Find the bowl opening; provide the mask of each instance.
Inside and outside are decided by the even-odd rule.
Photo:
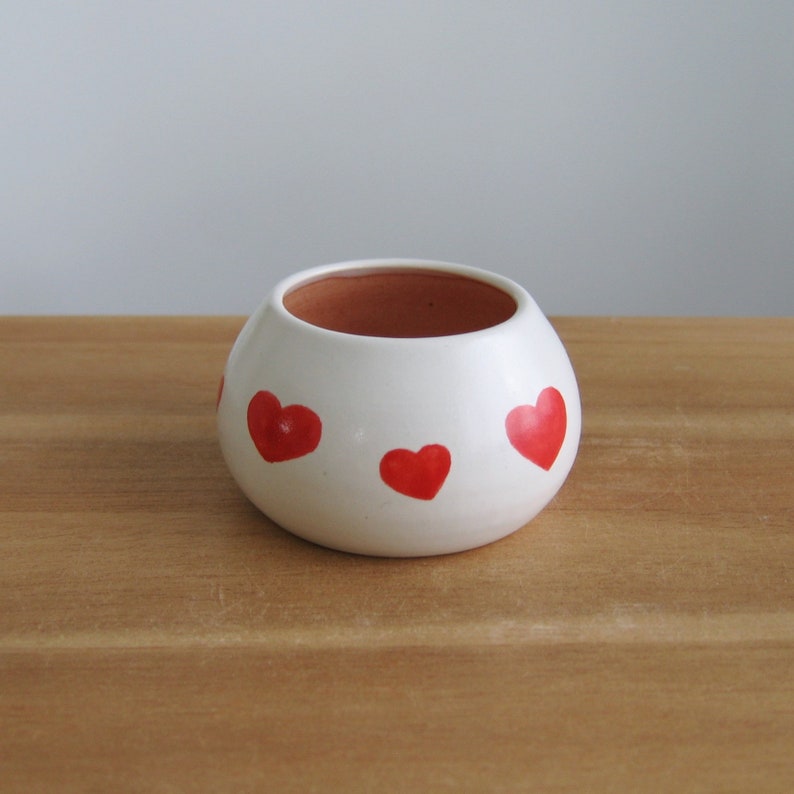
[[[491,284],[465,275],[439,270],[402,268],[369,270],[365,268],[338,272],[298,284],[283,296],[283,305],[290,314],[314,326],[347,334],[399,338],[435,337],[468,333],[485,329],[505,322],[517,311],[517,304],[513,296]]]

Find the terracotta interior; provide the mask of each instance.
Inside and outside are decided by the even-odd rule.
[[[440,271],[397,270],[384,272],[358,271],[330,276],[301,284],[287,293],[283,300],[285,308],[293,315],[310,324],[331,330],[350,334],[384,337],[433,337],[467,333],[491,327],[509,319],[516,311],[516,301],[502,290],[478,280]]]

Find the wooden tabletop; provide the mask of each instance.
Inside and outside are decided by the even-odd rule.
[[[0,318],[0,792],[239,792],[794,791],[794,319],[554,319],[579,375],[584,415],[582,446],[572,474],[552,504],[526,527],[501,542],[459,555],[409,560],[362,558],[319,548],[283,532],[246,502],[224,467],[213,428],[216,390],[225,357],[243,321],[239,318]]]

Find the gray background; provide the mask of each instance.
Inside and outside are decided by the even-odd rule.
[[[279,277],[305,267],[352,258],[394,256],[446,259],[496,270],[523,283],[549,314],[791,314],[794,301],[794,0],[733,2],[436,2],[432,0],[283,2],[159,0],[76,2],[0,0],[0,313],[249,313]]]

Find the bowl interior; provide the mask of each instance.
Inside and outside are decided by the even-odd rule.
[[[314,326],[343,333],[366,336],[411,338],[444,336],[474,332],[500,324],[513,316],[517,308],[516,300],[506,292],[493,285],[471,277],[439,270],[393,268],[373,270],[360,269],[338,272],[301,283],[284,294],[283,305],[290,314]]]

